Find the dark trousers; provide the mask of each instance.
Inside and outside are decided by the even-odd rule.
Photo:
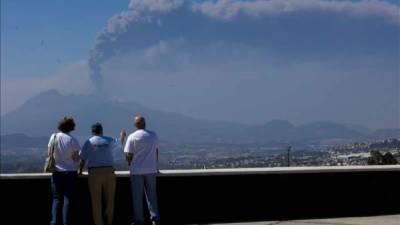
[[[53,198],[52,207],[52,216],[51,220],[50,225],[57,225],[62,221],[64,225],[70,225],[74,223],[73,219],[72,207],[74,207],[74,203],[77,187],[77,171],[69,171],[67,172],[53,172],[51,179],[51,186]],[[62,214],[62,220],[60,219]]]

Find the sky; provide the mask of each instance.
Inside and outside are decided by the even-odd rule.
[[[158,0],[107,1],[103,0],[70,1],[52,0],[33,1],[25,0],[1,0],[1,115],[11,112],[32,96],[48,89],[55,89],[65,94],[100,94],[122,101],[135,101],[155,109],[180,113],[197,118],[232,121],[250,124],[263,124],[273,119],[285,119],[297,124],[320,120],[363,125],[374,129],[381,128],[400,127],[400,1],[294,0],[208,0],[204,1]]]

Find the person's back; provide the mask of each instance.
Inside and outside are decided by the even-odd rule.
[[[148,130],[142,129],[137,130],[128,137],[127,142],[131,146],[133,146],[133,157],[131,169],[132,174],[143,174],[156,173],[158,168],[157,163],[157,157],[158,139],[157,135],[153,132]]]
[[[103,127],[99,122],[92,125],[91,131],[93,136],[86,141],[80,153],[79,153],[81,160],[79,174],[81,174],[87,161],[88,171],[88,185],[91,196],[93,221],[95,225],[112,224],[113,222],[114,208],[114,199],[116,183],[113,155],[113,151],[121,147],[120,143],[124,141],[125,136],[125,132],[121,133],[121,141],[103,135]],[[103,205],[104,207],[104,214],[103,211]]]
[[[56,170],[59,171],[75,171],[77,170],[78,162],[75,160],[73,160],[80,148],[79,144],[76,138],[75,138],[69,134],[61,132],[57,132],[59,133],[56,133],[56,140],[54,148],[54,157],[56,164]],[[49,143],[49,148],[53,142],[54,135],[50,138]]]
[[[81,157],[87,160],[87,164],[89,168],[94,167],[99,167],[112,166],[114,165],[113,158],[113,150],[116,149],[119,144],[117,140],[113,138],[101,135],[96,135],[87,140],[82,148]]]

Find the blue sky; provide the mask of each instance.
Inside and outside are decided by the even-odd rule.
[[[253,0],[184,1],[180,0],[86,1],[38,1],[4,0],[1,4],[1,110],[2,114],[13,110],[33,95],[50,88],[69,94],[87,94],[101,90],[111,98],[136,101],[156,109],[177,112],[199,118],[234,121],[238,118],[249,118],[245,122],[251,124],[261,124],[273,119],[286,119],[298,124],[316,120],[325,120],[366,125],[372,128],[399,127],[400,104],[399,95],[400,28],[399,1]]]
[[[29,77],[33,75],[31,71],[37,71],[34,76],[49,76],[59,67],[60,62],[67,63],[86,58],[97,33],[104,25],[111,16],[121,11],[127,7],[129,1],[125,0],[117,1],[74,1],[52,0],[35,1],[19,0],[5,0],[1,2],[1,38],[2,70],[1,72],[3,80],[9,77]]]

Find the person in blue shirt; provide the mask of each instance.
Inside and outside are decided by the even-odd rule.
[[[95,225],[103,225],[103,224],[111,225],[113,221],[114,207],[114,199],[116,183],[116,180],[113,157],[113,152],[118,149],[121,149],[121,146],[126,136],[126,132],[123,129],[120,134],[120,140],[105,136],[103,136],[103,126],[99,123],[94,123],[91,128],[92,134],[93,136],[85,142],[79,154],[81,159],[79,173],[81,175],[84,167],[87,163],[88,171],[88,184],[91,197],[92,209],[92,213]],[[104,212],[105,223],[104,223],[102,210],[104,201]]]

